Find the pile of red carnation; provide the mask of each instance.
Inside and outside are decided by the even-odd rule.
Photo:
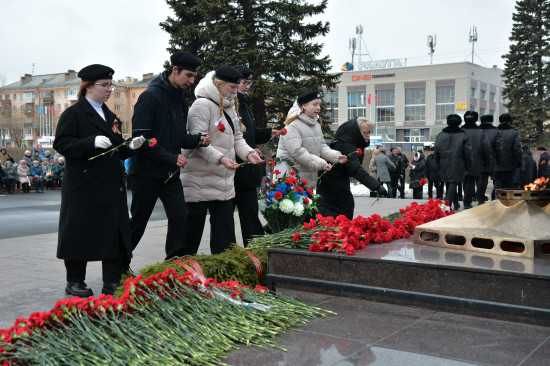
[[[359,216],[351,220],[342,215],[335,218],[316,215],[316,219],[310,219],[310,223],[304,223],[301,230],[287,231],[280,233],[256,238],[251,241],[248,248],[255,249],[271,247],[306,248],[313,252],[328,251],[344,252],[349,255],[353,255],[357,249],[364,248],[370,243],[388,243],[396,239],[409,238],[416,226],[447,216],[455,212],[448,210],[448,202],[430,199],[427,203],[421,204],[414,202],[409,206],[385,218],[375,214],[367,218]]]

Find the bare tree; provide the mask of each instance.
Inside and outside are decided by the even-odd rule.
[[[6,75],[2,73],[0,73],[0,87],[2,87],[6,85],[7,79]]]

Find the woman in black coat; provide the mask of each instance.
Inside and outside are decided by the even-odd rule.
[[[362,166],[364,154],[359,155],[354,153],[359,147],[363,151],[370,143],[370,132],[374,127],[374,123],[368,121],[366,118],[358,117],[350,120],[340,125],[335,134],[335,140],[330,146],[332,149],[340,151],[342,155],[346,155],[348,160],[346,164],[337,164],[329,171],[320,178],[317,188],[317,193],[322,197],[319,201],[318,208],[319,212],[324,216],[332,216],[345,215],[349,220],[353,219],[354,203],[354,199],[350,189],[350,177],[354,178],[371,190],[377,191],[381,196],[387,196],[387,191],[378,180],[369,175]]]
[[[78,102],[67,109],[60,117],[53,146],[55,150],[65,157],[66,165],[62,190],[57,257],[64,260],[67,272],[67,282],[66,293],[70,295],[84,297],[93,295],[92,290],[84,283],[87,261],[102,261],[103,271],[103,284],[102,293],[112,294],[119,285],[121,275],[124,271],[121,260],[131,258],[130,231],[128,212],[121,160],[133,155],[132,149],[138,149],[144,141],[143,137],[132,140],[128,146],[124,146],[111,153],[89,160],[91,158],[123,143],[120,121],[116,115],[110,111],[104,103],[110,96],[112,88],[112,76],[114,72],[111,68],[101,65],[91,65],[82,69],[78,75],[83,81],[80,87]]]
[[[424,160],[424,156],[421,151],[417,151],[414,156],[413,163],[409,162],[408,165],[410,168],[409,174],[410,176],[410,186],[413,190],[413,199],[422,199],[423,193],[423,186],[419,184],[419,181],[426,176],[426,164]]]

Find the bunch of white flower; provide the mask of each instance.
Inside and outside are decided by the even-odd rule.
[[[304,205],[299,201],[295,203],[294,208],[294,215],[297,216],[302,216],[304,212]]]
[[[285,213],[292,213],[294,210],[294,203],[289,199],[284,199],[280,202],[279,206],[281,211]]]

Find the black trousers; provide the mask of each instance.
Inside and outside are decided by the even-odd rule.
[[[252,187],[235,187],[234,207],[237,208],[240,221],[241,230],[243,241],[243,245],[246,247],[253,235],[265,235],[263,227],[259,218],[259,214],[257,192],[256,188]]]
[[[121,260],[106,260],[102,262],[102,275],[104,283],[112,283],[119,282],[123,273]],[[66,271],[67,282],[84,282],[86,274],[87,261],[82,261],[64,260]]]
[[[391,196],[388,196],[392,198],[397,198],[397,191],[399,183],[399,174],[396,174],[390,173],[391,183],[390,181],[391,187]]]
[[[400,193],[400,198],[404,198],[405,196],[405,176],[404,174],[399,177],[399,185],[398,189]]]
[[[498,171],[494,173],[494,177],[495,189],[515,189],[515,186],[513,182],[515,171]]]
[[[428,198],[433,198],[433,190],[435,187],[436,194],[436,198],[442,199],[443,197],[443,182],[439,181],[436,181],[428,180]]]
[[[458,183],[454,182],[447,182],[447,193],[445,199],[446,200],[448,200],[450,205],[451,205],[459,206],[457,189]]]
[[[187,216],[188,210],[185,202],[183,190],[180,179],[172,179],[165,183],[163,179],[157,179],[138,176],[133,176],[134,186],[131,208],[131,217],[130,221],[132,250],[136,248],[143,235],[148,222],[154,208],[155,204],[159,198],[163,204],[168,221],[167,234],[165,248],[167,259],[184,254],[185,240],[185,227],[187,223]]]
[[[477,198],[479,203],[481,203],[485,202],[486,188],[487,190],[489,175],[490,177],[490,173],[483,173],[483,171],[478,179],[478,183]]]
[[[423,193],[423,187],[421,187],[413,189],[413,199],[422,199]]]
[[[475,186],[476,182],[478,179],[478,177],[472,176],[466,176],[464,180],[464,185],[463,183],[464,191],[464,195],[463,200],[465,205],[471,205],[472,201],[475,196]]]
[[[233,200],[215,201],[193,202],[187,203],[189,211],[185,228],[185,246],[182,254],[189,255],[196,254],[202,238],[207,212],[208,211],[210,215],[210,248],[212,254],[218,254],[229,248],[231,243],[235,243],[236,241],[234,220],[233,216],[234,212],[234,207]]]

